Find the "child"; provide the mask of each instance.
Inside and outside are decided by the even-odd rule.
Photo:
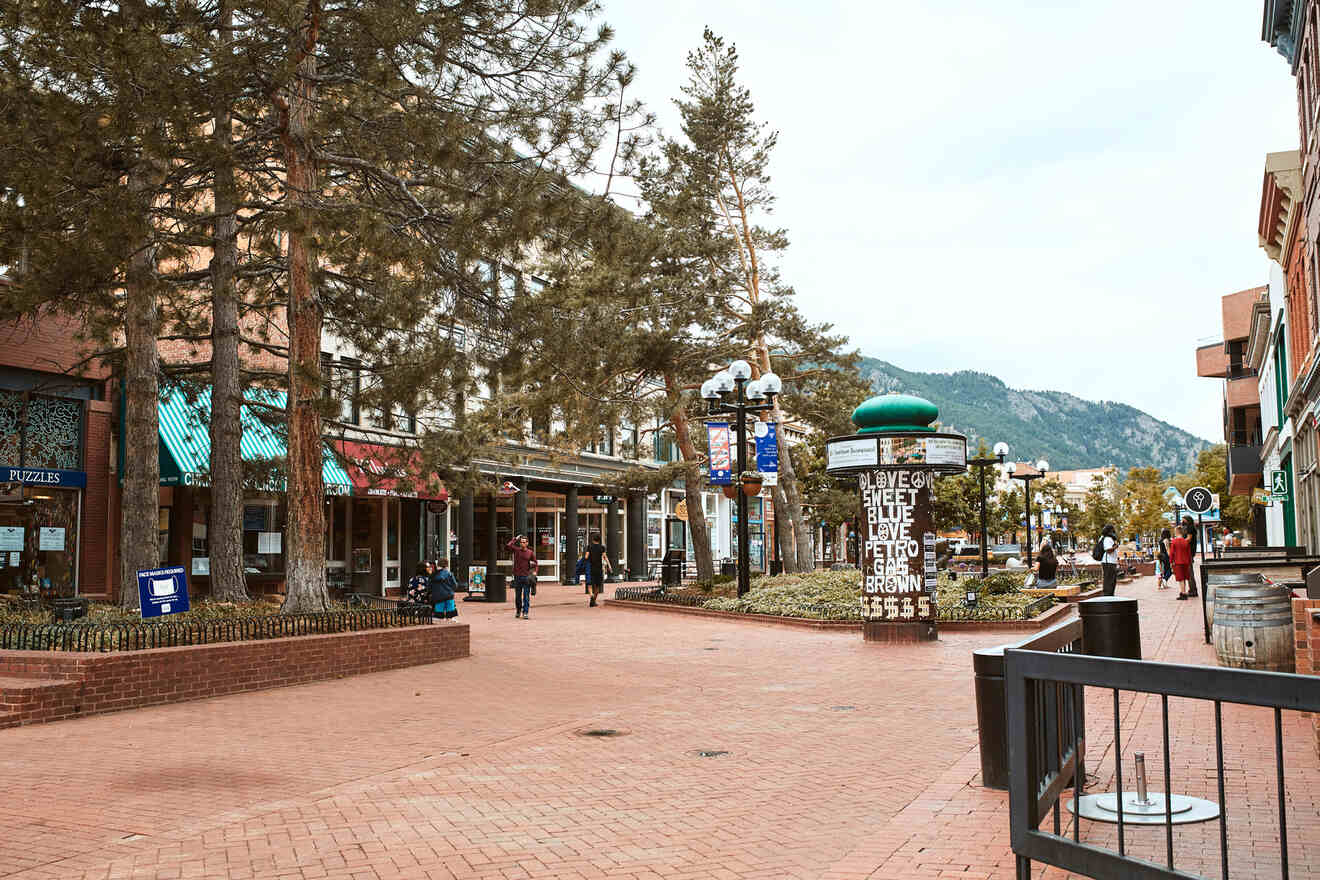
[[[583,578],[589,577],[589,566],[585,549],[581,556],[576,562],[574,576],[574,585],[581,583]]]
[[[439,559],[434,565],[435,570],[431,577],[430,586],[430,593],[434,616],[445,619],[454,619],[457,615],[455,597],[457,583],[453,575],[447,568],[447,562]]]

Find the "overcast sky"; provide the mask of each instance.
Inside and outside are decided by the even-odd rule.
[[[684,59],[707,25],[739,46],[743,76],[761,117],[781,132],[771,171],[779,201],[776,218],[792,238],[781,268],[808,316],[843,327],[863,353],[922,371],[982,370],[1018,388],[1064,390],[1086,398],[1124,401],[1208,439],[1222,438],[1220,382],[1194,376],[1197,339],[1220,334],[1219,296],[1268,282],[1270,263],[1258,246],[1256,228],[1265,152],[1297,148],[1296,107],[1288,64],[1260,38],[1261,0],[1112,0],[1102,3],[947,0],[932,2],[813,0],[603,0],[605,16],[639,70],[637,88],[670,133],[679,129],[672,101],[685,77]]]

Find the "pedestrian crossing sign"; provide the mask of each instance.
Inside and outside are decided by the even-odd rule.
[[[1272,470],[1270,473],[1270,492],[1271,500],[1278,501],[1288,501],[1290,496],[1288,475],[1286,470]]]

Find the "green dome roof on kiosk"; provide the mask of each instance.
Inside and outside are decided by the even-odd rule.
[[[853,411],[851,419],[860,434],[887,432],[935,432],[931,425],[938,417],[938,408],[928,400],[911,395],[893,393],[869,398]]]

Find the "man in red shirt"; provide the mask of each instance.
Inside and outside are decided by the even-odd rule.
[[[528,539],[520,533],[506,547],[511,552],[515,598],[515,618],[527,619],[529,614],[530,597],[535,588],[536,576],[538,561],[535,553],[529,546]]]

